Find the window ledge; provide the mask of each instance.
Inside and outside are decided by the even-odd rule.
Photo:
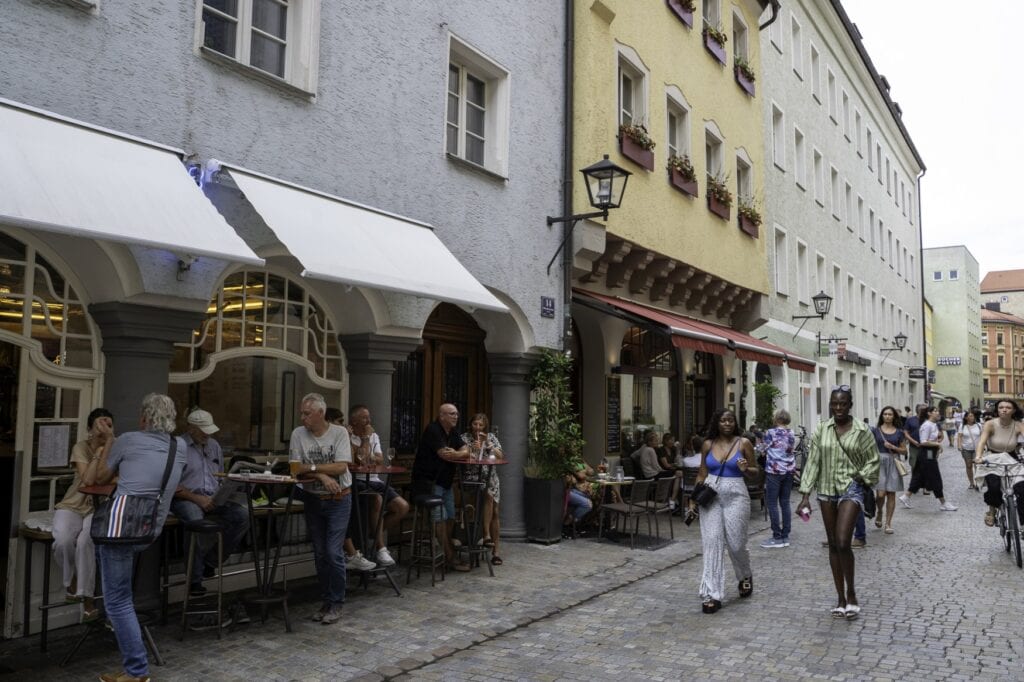
[[[820,199],[816,197],[815,202],[822,208],[824,208],[824,203],[823,199]]]
[[[793,71],[794,75],[801,81],[805,80],[804,79],[801,72],[798,70],[794,68]]]
[[[506,176],[475,163],[446,151],[446,157],[451,161],[458,165],[486,176],[492,179],[506,182],[510,179]]]
[[[244,76],[264,83],[276,88],[289,95],[312,102],[316,99],[316,94],[292,84],[283,79],[245,64],[204,46],[200,46],[200,54],[206,59]]]
[[[803,191],[807,192],[807,189],[804,183],[796,179],[795,183],[797,187]]]
[[[99,9],[99,0],[58,0],[60,3],[81,11],[88,13],[96,13]]]
[[[777,161],[773,161],[773,165],[779,170],[784,173],[786,172],[786,168],[782,165],[780,165]]]

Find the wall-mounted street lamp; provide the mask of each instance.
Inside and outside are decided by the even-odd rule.
[[[581,170],[584,178],[590,204],[597,210],[593,212],[559,217],[548,216],[546,219],[549,226],[558,223],[570,222],[571,224],[558,248],[547,266],[547,273],[550,274],[550,268],[570,238],[578,221],[586,219],[599,218],[607,221],[609,209],[618,208],[621,204],[628,178],[632,173],[611,162],[607,153],[603,159]]]
[[[792,316],[792,320],[799,319],[804,320],[798,329],[791,338],[795,339],[799,334],[808,319],[815,319],[813,318],[823,319],[829,313],[831,302],[834,299],[823,291],[819,291],[819,293],[811,297],[813,305],[815,310],[815,314],[807,315],[796,315]]]
[[[904,350],[906,346],[908,338],[906,335],[901,332],[895,335],[894,339],[895,346],[890,348],[881,348],[879,352],[886,352],[881,361],[883,364],[890,353],[895,350],[900,351]]]

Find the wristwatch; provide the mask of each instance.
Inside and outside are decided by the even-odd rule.
[[[311,466],[310,471],[311,473],[315,473],[317,469],[317,466],[314,462]]]

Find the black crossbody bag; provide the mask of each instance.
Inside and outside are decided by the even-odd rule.
[[[700,507],[707,507],[714,501],[718,493],[716,489],[708,485],[703,481],[695,485],[690,498]],[[738,437],[733,443],[724,461],[720,463],[719,473],[715,480],[716,484],[720,480],[722,470],[732,455],[737,443],[740,441]]]

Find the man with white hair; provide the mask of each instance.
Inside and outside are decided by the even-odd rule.
[[[244,497],[236,495],[223,500],[217,499],[222,482],[216,475],[225,471],[222,450],[217,440],[212,437],[219,429],[208,411],[196,409],[188,414],[186,432],[183,438],[186,444],[186,463],[170,509],[181,521],[197,521],[206,517],[215,518],[223,527],[223,554],[225,558],[233,553],[249,528],[249,516]],[[189,589],[191,596],[203,596],[206,591],[202,583],[203,577],[213,577],[217,562],[215,538],[201,535],[194,558]]]
[[[301,425],[292,431],[289,447],[289,456],[292,474],[303,480],[298,486],[298,495],[304,505],[304,513],[309,533],[313,544],[315,565],[321,589],[322,606],[311,619],[328,626],[340,619],[346,588],[346,570],[343,546],[346,537],[352,502],[351,494],[352,476],[347,466],[352,462],[350,436],[345,428],[329,422],[325,419],[326,403],[322,394],[312,393],[305,395],[300,404]]]

